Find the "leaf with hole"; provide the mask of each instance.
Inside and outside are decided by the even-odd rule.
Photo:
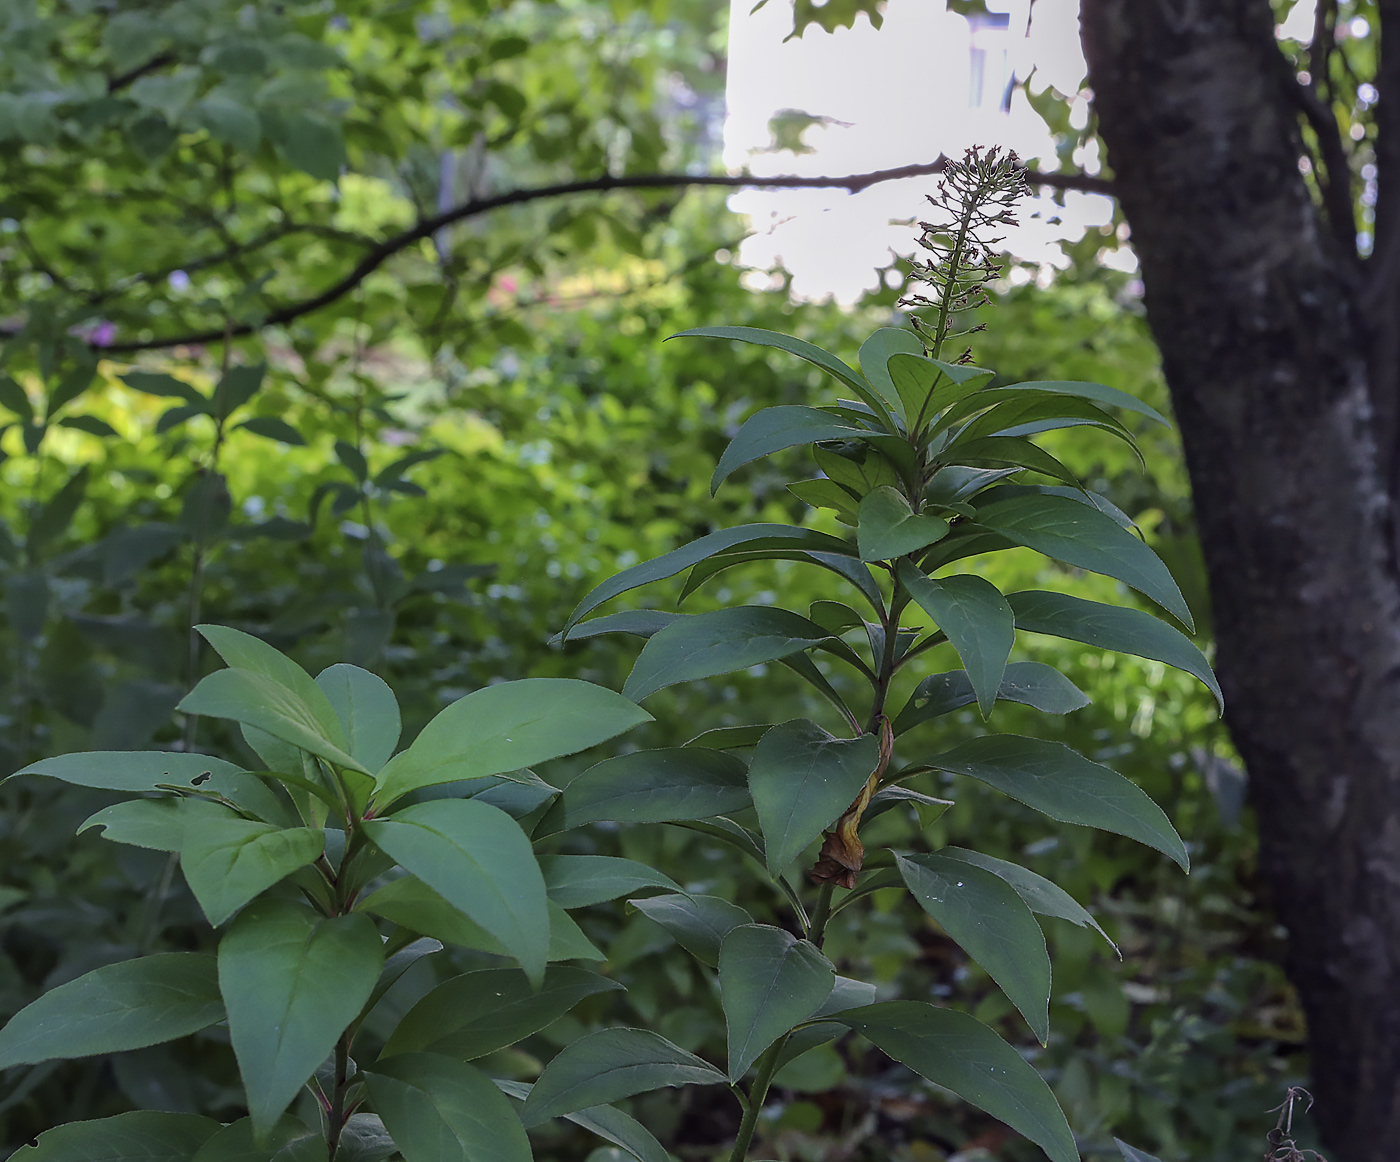
[[[719,959],[719,985],[728,1034],[728,1070],[730,1082],[738,1082],[769,1045],[814,1014],[831,995],[836,970],[816,946],[773,926],[749,924],[735,927],[722,940]]]
[[[867,1038],[887,1055],[995,1117],[1040,1146],[1053,1162],[1080,1162],[1074,1138],[1053,1093],[1032,1066],[992,1030],[971,1016],[918,1001],[892,1001],[848,1011],[834,1018]]]
[[[1057,821],[1079,824],[1125,835],[1163,852],[1189,872],[1189,858],[1184,844],[1161,808],[1135,784],[1122,775],[1088,759],[1060,743],[1009,735],[996,735],[971,739],[928,761],[936,769],[980,779]]]
[[[223,1019],[224,1010],[218,987],[214,956],[178,951],[153,955],[101,967],[46,992],[11,1018],[0,1033],[0,1069],[49,1060],[84,1057],[120,1052],[158,1044],[194,1033]]]
[[[880,748],[873,734],[854,739],[838,739],[808,719],[796,719],[770,729],[756,746],[749,772],[750,789],[765,841],[767,865],[774,877],[782,873],[793,860],[827,828],[831,826],[857,796],[878,764]]]
[[[1048,1006],[1051,989],[1051,967],[1044,936],[1028,905],[1006,881],[983,868],[936,853],[905,858],[895,854],[902,877],[919,904],[970,957],[986,971],[1021,1012],[1042,1045],[1048,1040]]]

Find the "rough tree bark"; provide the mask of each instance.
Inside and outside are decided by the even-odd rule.
[[[1390,1162],[1400,1155],[1400,587],[1394,521],[1397,368],[1396,270],[1400,261],[1392,178],[1400,119],[1382,115],[1377,153],[1384,184],[1374,260],[1360,262],[1350,221],[1350,196],[1313,198],[1299,167],[1307,95],[1276,45],[1269,0],[1082,0],[1082,33],[1101,131],[1142,268],[1148,316],[1161,350],[1183,438],[1210,579],[1227,722],[1250,773],[1264,865],[1277,915],[1290,932],[1288,969],[1308,1015],[1318,1119],[1333,1162]],[[1397,62],[1389,53],[1377,83]],[[1400,101],[1399,83],[1381,101]]]

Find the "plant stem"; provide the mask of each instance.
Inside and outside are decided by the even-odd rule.
[[[833,883],[823,883],[820,889],[817,903],[813,916],[812,922],[808,930],[808,940],[820,949],[823,942],[825,930],[831,914],[831,906],[833,894]]]
[[[785,1034],[758,1058],[756,1077],[749,1092],[748,1103],[728,1162],[745,1162],[756,1129],[758,1118],[762,1110],[768,1089],[777,1070],[777,1062],[790,1034]],[[829,902],[830,896],[830,885],[823,888],[823,898]]]
[[[328,1157],[334,1158],[346,1118],[346,1079],[348,1075],[350,1033],[348,1029],[336,1042],[334,1059],[335,1079],[334,1089],[331,1098],[331,1107],[328,1113]]]

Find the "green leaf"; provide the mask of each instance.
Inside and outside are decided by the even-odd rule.
[[[210,756],[183,752],[143,751],[92,751],[74,753],[41,760],[23,768],[6,778],[30,774],[53,778],[72,785],[137,793],[157,790],[160,784],[189,784],[219,790],[222,779],[232,780],[246,773],[233,764]]]
[[[34,417],[33,404],[24,388],[14,379],[8,376],[0,375],[0,403],[22,419],[32,421]]]
[[[913,434],[931,417],[932,412],[928,405],[930,395],[935,385],[943,376],[937,363],[923,356],[922,352],[897,351],[890,353],[885,362],[885,370],[902,404],[906,427]]]
[[[1117,947],[1091,915],[1066,892],[1051,881],[1021,866],[973,851],[954,847],[940,849],[939,855],[976,865],[998,876],[1009,884],[1026,903],[1033,913],[1067,920],[1079,926],[1096,930],[1117,953]]]
[[[219,1123],[211,1119],[188,1114],[136,1111],[96,1120],[75,1122],[59,1126],[39,1135],[36,1143],[19,1149],[11,1157],[18,1162],[189,1162],[202,1145],[221,1129]]]
[[[993,436],[957,444],[947,455],[956,461],[956,466],[985,466],[992,469],[1026,469],[1061,480],[1078,488],[1079,482],[1076,474],[1054,456],[1024,437]]]
[[[924,355],[923,344],[912,330],[900,328],[880,328],[871,334],[861,346],[858,357],[862,372],[867,380],[883,398],[890,408],[898,410],[902,407],[907,426],[915,422],[922,398],[911,411],[909,404],[893,379],[888,363],[892,355],[901,354],[922,360]]]
[[[568,641],[574,628],[584,616],[608,600],[632,589],[673,576],[716,554],[744,549],[760,550],[784,547],[810,551],[850,554],[850,546],[844,541],[831,535],[793,526],[773,523],[743,525],[709,534],[659,557],[624,570],[591,590],[573,611],[559,637]]]
[[[920,607],[931,616],[958,652],[977,698],[979,708],[984,719],[990,716],[1002,684],[1008,658],[1015,641],[1015,625],[1012,610],[999,590],[983,578],[970,575],[959,575],[936,579],[927,577],[907,562],[900,562],[898,576]]]
[[[871,983],[837,975],[834,981],[832,989],[825,1000],[813,1014],[814,1018],[825,1018],[852,1008],[867,1006],[874,1002],[877,992],[876,986]]]
[[[680,887],[668,877],[634,860],[619,857],[590,855],[552,855],[538,857],[549,898],[565,909],[580,908],[612,900],[646,887],[658,887],[679,893]]]
[[[711,967],[718,967],[723,939],[738,926],[753,924],[753,919],[745,909],[715,896],[682,893],[630,900],[629,904],[666,931],[679,944],[698,959]]]
[[[523,1125],[507,1098],[487,1076],[471,1065],[436,1054],[411,1053],[378,1063],[366,1076],[366,1085],[371,1101],[407,1162],[531,1162],[532,1155]]]
[[[1030,706],[1043,712],[1063,715],[1089,705],[1089,698],[1054,668],[1039,662],[1012,662],[1007,664],[996,698]],[[927,720],[962,708],[977,700],[965,669],[930,675],[921,682],[895,720],[893,728],[898,735]]]
[[[285,421],[275,417],[255,416],[236,425],[236,429],[245,430],[255,435],[291,446],[305,446],[307,441],[295,428]]]
[[[78,835],[95,827],[103,828],[102,837],[112,842],[162,851],[178,852],[183,844],[186,826],[194,818],[209,818],[217,822],[236,821],[239,817],[225,806],[205,800],[180,799],[172,796],[122,802],[101,810],[86,819],[77,829]]]
[[[774,347],[795,355],[831,374],[857,394],[868,406],[879,411],[883,406],[858,373],[842,361],[814,344],[765,329],[737,326],[716,326],[687,330],[670,337],[711,337],[732,339],[760,346]]]
[[[1051,990],[1051,966],[1042,931],[1025,901],[1005,880],[980,867],[936,854],[906,858],[895,854],[902,877],[920,905],[971,958],[984,968],[1021,1012],[1043,1046],[1049,1034],[1048,1006]]]
[[[311,1132],[293,1115],[285,1115],[265,1136],[260,1145],[255,1141],[251,1119],[245,1117],[223,1127],[206,1142],[190,1162],[300,1162],[301,1155],[291,1152],[309,1137]],[[318,1133],[315,1137],[323,1142]]]
[[[1063,744],[1011,735],[997,735],[971,739],[928,761],[934,768],[980,779],[1057,821],[1085,825],[1125,835],[1163,852],[1189,872],[1189,859],[1184,844],[1161,808],[1140,788],[1120,774],[1081,755]]]
[[[300,868],[310,865],[324,850],[325,832],[304,827],[281,829],[268,824],[237,818],[197,818],[186,822],[180,844],[180,862],[185,878],[211,925],[218,927],[250,900]]]
[[[847,524],[856,525],[859,519],[857,502],[844,487],[831,479],[814,479],[788,484],[787,490],[812,507],[832,510]]]
[[[153,955],[102,967],[48,991],[13,1017],[0,1033],[0,1069],[54,1059],[84,1057],[142,1048],[188,1035],[223,1019],[224,1011],[218,988],[214,957],[204,954],[180,952]]]
[[[1029,1064],[989,1028],[971,1016],[918,1001],[895,1001],[881,1003],[839,1014],[836,1019],[866,1037],[889,1056],[988,1113],[1039,1145],[1053,1162],[1080,1162],[1073,1135],[1050,1089]]]
[[[542,980],[548,953],[550,924],[544,882],[526,834],[508,814],[488,804],[471,799],[434,801],[408,806],[391,817],[364,822],[364,831],[375,845],[495,937],[516,958],[532,981]]]
[[[294,112],[285,118],[283,139],[280,143],[284,155],[290,164],[313,177],[324,180],[335,180],[347,162],[344,139],[340,127],[322,116],[310,113]]]
[[[776,878],[793,860],[846,810],[879,764],[879,744],[873,735],[866,735],[856,739],[838,739],[808,719],[796,719],[770,729],[756,746],[749,772],[750,789],[765,841],[768,868]]]
[[[1074,397],[1052,393],[1046,394],[1013,389],[986,393],[990,397],[999,397],[1001,401],[962,427],[949,452],[954,455],[960,441],[999,436],[1019,437],[1032,435],[1057,428],[1087,425],[1106,431],[1122,439],[1140,456],[1135,438],[1122,423],[1093,404]]]
[[[521,1119],[530,1128],[552,1118],[666,1086],[724,1084],[726,1076],[714,1067],[657,1034],[643,1030],[619,1028],[589,1033],[565,1047],[545,1068],[526,1101]]]
[[[1161,1162],[1157,1158],[1131,1146],[1115,1137],[1114,1141],[1120,1152],[1125,1162]]]
[[[723,453],[711,481],[711,494],[716,493],[721,483],[739,467],[786,448],[823,441],[868,437],[872,433],[817,408],[800,405],[781,405],[764,409],[748,419],[740,428]]]
[[[321,671],[314,683],[323,690],[344,732],[349,753],[372,772],[378,771],[391,757],[400,738],[401,722],[398,704],[389,686],[377,675],[353,665],[338,664]]]
[[[548,968],[538,992],[522,972],[509,968],[479,970],[452,978],[431,990],[406,1013],[385,1045],[380,1059],[404,1052],[432,1051],[463,1060],[474,1059],[514,1044],[550,1025],[586,997],[612,990],[621,990],[624,986],[596,973],[567,965]]]
[[[1189,609],[1167,567],[1150,548],[1103,513],[1058,495],[1031,495],[996,501],[978,509],[977,523],[1016,542],[1077,567],[1116,578],[1152,598],[1190,628],[1194,626]]]
[[[190,384],[167,374],[137,371],[124,374],[121,379],[129,387],[139,392],[158,397],[183,399],[188,403],[202,409],[207,408],[209,400]]]
[[[219,984],[228,1013],[230,1037],[244,1083],[250,1114],[258,1137],[262,1137],[280,1117],[300,1089],[331,1052],[339,1036],[358,1015],[374,989],[384,958],[382,942],[370,918],[361,914],[322,919],[305,907],[265,897],[251,904],[239,915],[223,938],[218,951]]]
[[[94,416],[88,415],[65,416],[57,421],[58,425],[82,431],[101,438],[113,438],[118,436],[117,431],[108,423]]]
[[[950,527],[946,519],[930,514],[915,514],[905,496],[894,487],[882,486],[868,493],[859,505],[857,535],[861,560],[867,562],[891,560],[920,550],[946,536]]]
[[[1165,427],[1170,427],[1169,421],[1154,408],[1128,393],[1093,382],[1055,381],[1038,380],[1011,385],[1011,389],[1058,393],[1075,396],[1109,406],[1118,407],[1144,416]]]
[[[1184,634],[1159,619],[1139,610],[1108,605],[1050,591],[1020,591],[1006,597],[1015,615],[1018,628],[1077,641],[1100,648],[1128,653],[1162,662],[1195,676],[1211,690],[1223,715],[1223,694],[1205,656]]]
[[[225,95],[213,93],[200,100],[195,107],[195,115],[198,121],[212,136],[245,153],[256,151],[261,139],[261,122],[255,111]]]
[[[798,1024],[812,1016],[831,995],[836,970],[816,946],[773,926],[753,924],[737,926],[723,938],[719,960],[719,981],[728,1034],[728,1070],[730,1082],[738,1082],[763,1051]]]
[[[652,1134],[636,1120],[611,1105],[599,1105],[563,1115],[566,1119],[609,1141],[640,1162],[672,1162],[670,1156]],[[496,1078],[495,1083],[508,1097],[522,1102],[526,1100],[533,1088],[532,1084]]]
[[[408,791],[439,784],[504,774],[590,748],[650,719],[650,715],[611,690],[576,679],[532,678],[485,687],[454,702],[429,722],[409,748],[393,758],[378,772],[375,800],[379,810]]]
[[[343,740],[338,722],[332,735],[328,733],[318,714],[296,693],[269,677],[242,668],[228,668],[207,675],[177,706],[182,712],[229,719],[260,730],[342,767],[368,774],[360,763],[342,749]]]
[[[688,617],[665,628],[648,640],[623,687],[623,697],[638,701],[662,689],[681,682],[717,676],[798,653],[830,638],[830,634],[804,617],[790,611],[766,606],[737,606]]]
[[[577,625],[569,634],[569,641],[578,641],[610,633],[626,633],[648,638],[686,615],[646,609],[624,611],[592,619]]]
[[[326,693],[301,666],[258,637],[224,626],[206,624],[195,627],[228,666],[249,671],[267,678],[293,692],[308,709],[316,722],[322,735],[338,747],[344,748],[347,741],[340,728],[340,721]]]
[[[697,747],[687,747],[635,752],[607,759],[588,769],[571,782],[536,827],[536,836],[545,836],[599,822],[648,823],[712,818],[751,806],[746,765],[733,755]]]

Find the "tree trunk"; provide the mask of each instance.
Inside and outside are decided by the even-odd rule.
[[[1396,387],[1384,320],[1367,324],[1372,303],[1395,301],[1368,284],[1333,200],[1317,205],[1301,172],[1300,87],[1276,45],[1269,0],[1083,0],[1082,33],[1100,127],[1143,273],[1148,316],[1161,351],[1185,447],[1211,586],[1220,673],[1232,735],[1248,767],[1264,866],[1277,915],[1289,932],[1288,968],[1308,1016],[1317,1116],[1333,1162],[1390,1162],[1400,1155],[1400,595],[1390,486]]]

